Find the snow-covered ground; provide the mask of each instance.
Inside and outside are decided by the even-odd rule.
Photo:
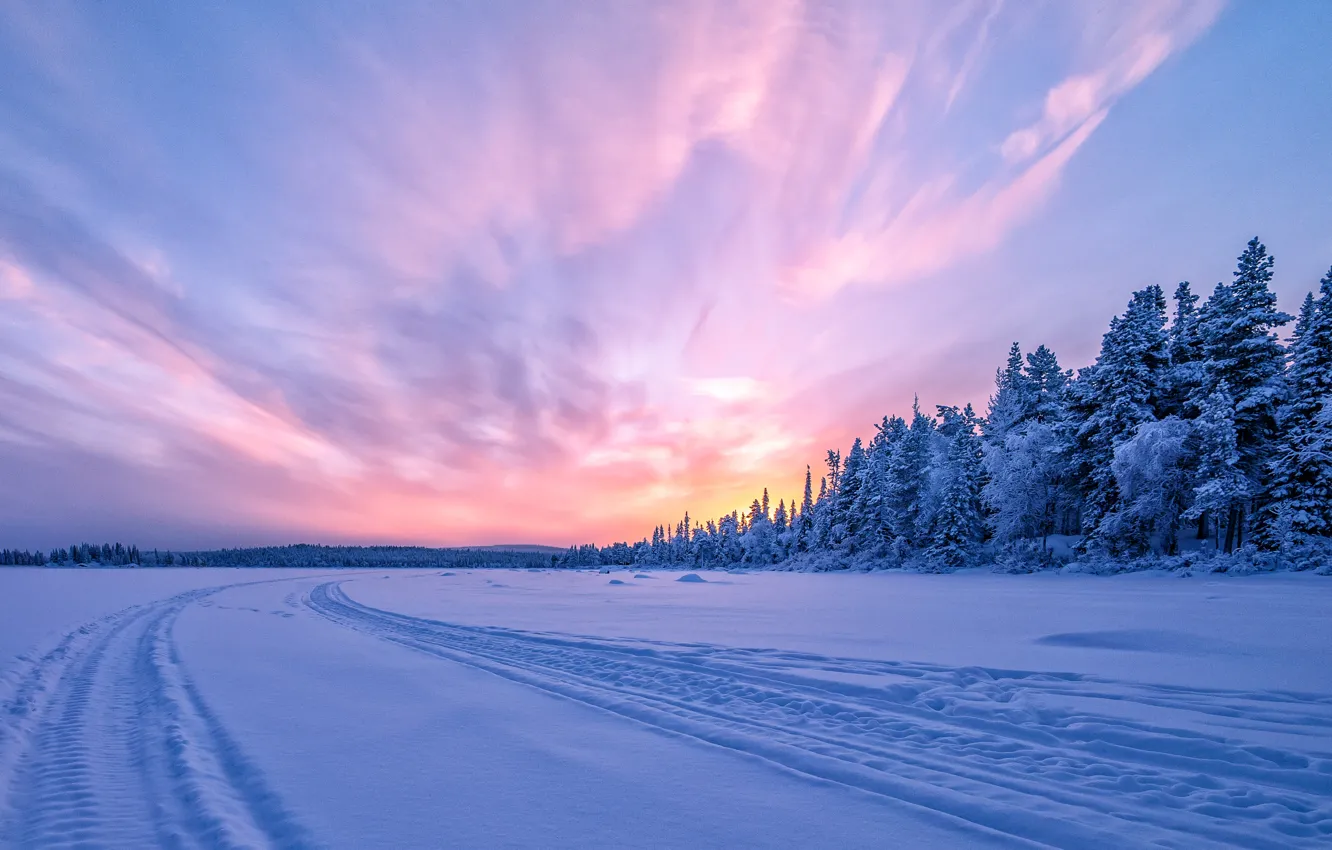
[[[1220,578],[861,574],[704,573],[702,582],[677,582],[678,573],[432,572],[325,573],[242,570],[76,571],[0,569],[0,648],[9,669],[0,688],[0,842],[7,846],[656,847],[1316,847],[1332,843],[1332,580],[1305,574]]]

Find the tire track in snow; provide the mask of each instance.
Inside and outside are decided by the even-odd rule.
[[[1332,755],[1244,745],[1221,737],[1145,723],[1117,715],[1058,707],[1058,699],[1125,701],[1215,717],[1248,717],[1247,727],[1307,734],[1332,726],[1332,697],[1271,692],[1254,694],[1144,685],[1080,676],[832,658],[798,653],[644,641],[620,641],[447,624],[367,607],[347,597],[336,580],[314,588],[306,602],[314,611],[340,624],[676,733],[767,760],[786,769],[911,803],[1003,834],[1058,846],[1121,848],[1152,843],[1166,847],[1233,846],[1282,848],[1326,845],[1332,837]]]
[[[120,611],[72,631],[46,654],[31,658],[0,713],[0,769],[6,795],[0,806],[0,841],[16,846],[150,847],[302,847],[311,843],[203,699],[179,655],[172,632],[177,617],[188,606],[234,585],[185,592],[170,598]]]

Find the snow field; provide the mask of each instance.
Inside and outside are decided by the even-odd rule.
[[[126,570],[101,605],[137,603],[75,623],[100,603],[79,598],[47,607],[55,634],[13,661],[0,692],[0,843],[5,846],[208,847],[533,846],[602,847],[801,846],[1314,847],[1332,842],[1332,763],[1332,581],[1290,575],[1204,581],[1150,577],[705,574],[706,582],[680,583],[677,574],[594,573],[505,571],[329,573],[203,570],[179,575]],[[26,571],[21,579],[0,572],[0,599],[76,590],[65,572]],[[32,639],[32,616],[0,625],[0,648]]]

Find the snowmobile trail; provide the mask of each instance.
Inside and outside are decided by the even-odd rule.
[[[0,843],[20,847],[300,847],[311,843],[200,695],[176,648],[172,627],[182,610],[236,584],[190,591],[111,614],[68,633],[51,651],[30,660],[0,711],[0,777],[6,782],[0,808]]]
[[[615,640],[452,624],[400,614],[357,603],[332,581],[316,586],[305,600],[310,609],[343,626],[619,715],[661,730],[758,758],[785,770],[911,804],[956,820],[1039,845],[1113,848],[1150,845],[1165,847],[1233,846],[1275,848],[1326,846],[1332,839],[1332,695],[1208,690],[1145,684],[1089,676],[850,659],[781,651],[655,641]],[[1135,719],[1142,705],[1173,718],[1170,726]],[[1217,733],[1218,727],[1248,732],[1249,740]],[[1254,744],[1252,735],[1281,745]]]

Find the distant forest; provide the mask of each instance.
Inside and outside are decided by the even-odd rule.
[[[983,417],[969,405],[884,417],[867,441],[857,438],[847,451],[830,450],[818,475],[807,466],[802,496],[772,503],[767,490],[744,511],[697,523],[689,515],[635,543],[574,547],[557,560],[564,565],[763,566],[795,561],[821,568],[902,566],[937,572],[988,561],[1010,571],[1028,571],[1076,560],[1097,571],[1164,562],[1178,566],[1206,563],[1216,569],[1327,568],[1332,547],[1332,270],[1304,300],[1297,319],[1280,311],[1270,286],[1275,260],[1255,237],[1241,254],[1231,282],[1218,284],[1203,304],[1187,281],[1175,287],[1173,313],[1160,285],[1134,292],[1123,314],[1112,318],[1095,362],[1073,374],[1044,344],[1025,354],[1014,342]],[[1285,344],[1277,332],[1294,320],[1293,333]]]
[[[146,567],[195,566],[222,567],[354,568],[459,568],[495,567],[516,568],[551,567],[553,549],[534,546],[464,548],[438,548],[391,546],[328,546],[301,544],[275,547],[259,547],[179,552],[163,550],[141,550],[136,546],[83,543],[45,553],[14,550],[0,550],[0,564],[12,566],[32,565]]]

